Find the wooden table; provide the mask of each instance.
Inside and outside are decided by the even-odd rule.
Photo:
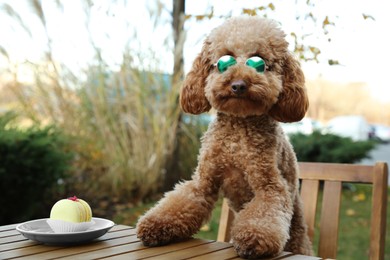
[[[99,238],[87,244],[76,246],[68,246],[68,247],[44,245],[27,239],[16,231],[16,225],[0,226],[0,259],[55,259],[59,258],[64,259],[161,259],[214,259],[218,260],[223,259],[240,259],[236,254],[231,244],[203,239],[192,239],[182,242],[159,247],[144,247],[135,234],[135,229],[131,227],[123,225],[116,225],[106,234]],[[270,259],[305,260],[321,259],[319,258],[292,254],[284,251],[280,256]]]

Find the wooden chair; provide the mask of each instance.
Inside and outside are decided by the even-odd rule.
[[[370,253],[370,259],[383,260],[384,256],[386,229],[386,218],[388,179],[388,168],[386,163],[378,162],[373,166],[346,164],[320,163],[299,163],[301,186],[301,195],[304,206],[304,214],[308,228],[308,234],[312,242],[314,237],[315,216],[317,205],[318,192],[320,187],[320,181],[324,181],[323,190],[323,197],[320,224],[318,252],[318,257],[336,259],[337,247],[337,241],[339,225],[339,216],[341,197],[342,183],[363,183],[372,184],[372,203],[370,237]],[[218,237],[219,241],[229,242],[230,238],[230,227],[234,217],[234,213],[229,210],[226,200],[224,198],[222,209]]]

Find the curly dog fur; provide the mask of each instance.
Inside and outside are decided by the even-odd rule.
[[[274,21],[253,17],[236,17],[228,20],[210,33],[185,80],[181,92],[180,101],[182,109],[187,113],[198,114],[209,111],[213,107],[217,112],[217,117],[203,137],[197,167],[191,180],[176,185],[174,190],[166,193],[164,197],[158,204],[139,219],[137,226],[137,234],[144,244],[150,246],[162,245],[193,236],[209,218],[220,191],[229,201],[230,207],[236,214],[231,233],[232,242],[239,256],[247,258],[276,255],[284,250],[295,253],[312,255],[311,244],[306,233],[299,191],[297,160],[292,147],[285,137],[278,122],[292,122],[301,120],[308,109],[308,100],[304,83],[304,77],[299,64],[288,51],[288,45],[283,32]],[[265,60],[268,69],[263,73],[259,73],[253,68],[245,65],[245,61],[251,56],[259,56]],[[221,74],[215,66],[219,58],[227,54],[234,57],[237,63]],[[242,86],[242,91],[238,94],[233,88],[234,84]]]

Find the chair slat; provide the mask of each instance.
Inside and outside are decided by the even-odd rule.
[[[380,260],[384,259],[384,254],[386,231],[386,223],[387,201],[387,196],[388,174],[387,164],[383,163],[377,163],[374,168],[373,187],[372,205],[371,226],[371,232],[370,237],[371,241],[370,246],[370,259]]]
[[[218,233],[217,240],[223,242],[229,242],[231,237],[230,233],[232,225],[232,223],[234,219],[234,212],[229,208],[228,204],[227,199],[223,199],[222,209],[221,210],[221,214]]]
[[[323,199],[321,212],[320,227],[320,233],[318,255],[324,258],[331,258],[336,259],[337,251],[338,230],[339,226],[339,217],[341,198],[342,183],[339,181],[325,181],[324,186]]]
[[[303,163],[299,162],[300,176],[301,179],[328,180],[332,181],[332,180],[345,182],[360,183],[373,183],[372,172],[373,166],[363,165],[346,164],[334,163]]]
[[[303,212],[306,223],[308,227],[308,233],[309,239],[310,239],[312,243],[314,238],[315,224],[315,218],[316,214],[317,202],[319,187],[319,181],[317,180],[302,180],[301,188],[301,192],[300,192],[303,204]]]

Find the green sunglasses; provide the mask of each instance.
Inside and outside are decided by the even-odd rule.
[[[222,73],[226,71],[229,67],[234,65],[238,63],[237,62],[236,60],[233,56],[229,55],[225,55],[220,58],[219,59],[215,65],[220,73]],[[266,70],[266,66],[265,62],[262,58],[257,56],[253,56],[248,59],[247,60],[245,64],[250,67],[254,68],[257,72],[262,73]]]

